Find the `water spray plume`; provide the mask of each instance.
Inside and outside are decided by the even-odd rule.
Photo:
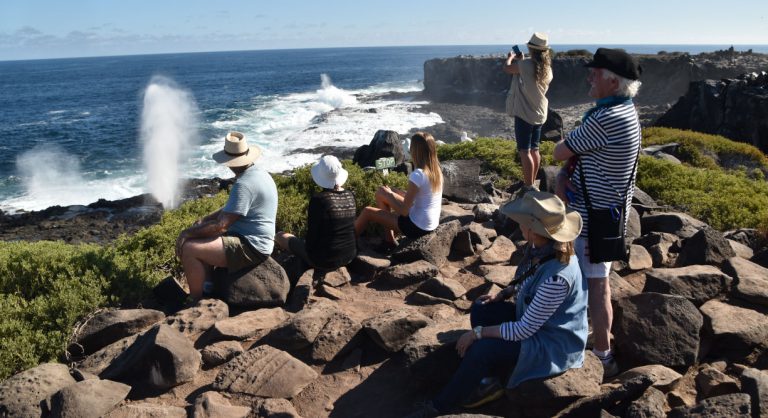
[[[197,118],[199,111],[191,93],[179,88],[172,80],[165,77],[155,76],[151,80],[144,93],[143,108],[141,119],[141,138],[143,145],[144,159],[149,191],[166,209],[177,207],[179,200],[183,167],[192,147],[198,144]]]

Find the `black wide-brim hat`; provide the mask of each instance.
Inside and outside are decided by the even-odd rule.
[[[620,49],[598,48],[594,55],[593,60],[584,65],[587,67],[607,69],[617,75],[632,80],[638,80],[642,72],[642,68],[635,57]]]

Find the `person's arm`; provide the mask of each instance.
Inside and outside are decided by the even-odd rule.
[[[408,183],[408,188],[402,200],[389,197],[388,202],[391,208],[398,214],[402,216],[407,216],[419,191],[419,187],[410,180]],[[385,190],[389,190],[390,195],[398,194],[387,187]]]
[[[313,196],[310,200],[308,207],[307,226],[307,232],[305,238],[305,242],[308,246],[310,243],[315,244],[319,243],[322,239],[321,234],[321,225],[326,222],[327,222],[328,218],[327,214],[328,212],[327,208],[322,203],[319,197]]]
[[[573,150],[566,145],[566,141],[567,140],[563,139],[556,143],[554,148],[553,155],[554,159],[558,161],[566,161],[570,158],[577,154]]]
[[[503,67],[504,72],[511,75],[520,73],[520,67],[517,61],[524,59],[524,55],[522,53],[519,55],[515,55],[511,52],[509,52],[507,58]]]
[[[197,238],[214,237],[223,235],[233,223],[237,221],[242,215],[219,210],[215,218],[206,217],[207,219],[188,228],[181,232],[176,243],[176,255],[180,257],[184,241],[189,238]]]
[[[528,338],[540,329],[542,325],[546,322],[562,303],[565,299],[569,290],[569,285],[562,277],[554,276],[549,278],[540,285],[530,304],[519,321],[513,321],[502,323],[499,327],[499,333],[502,339],[513,341],[520,341]]]

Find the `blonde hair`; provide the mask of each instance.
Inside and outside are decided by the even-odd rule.
[[[545,86],[547,78],[551,70],[551,53],[549,49],[543,50],[539,50],[530,48],[529,50],[531,58],[535,63],[535,75],[536,81],[540,86]]]
[[[422,169],[430,182],[432,192],[435,193],[441,190],[443,178],[439,162],[437,157],[435,140],[431,134],[424,132],[417,132],[411,137],[410,152],[415,168]]]
[[[575,254],[575,250],[573,241],[564,243],[560,242],[554,242],[554,246],[555,254],[556,259],[563,264],[569,264],[571,256]]]

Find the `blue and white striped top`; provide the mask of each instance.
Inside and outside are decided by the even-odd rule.
[[[635,185],[635,178],[631,178],[629,192],[625,190],[633,172],[634,166],[641,144],[641,129],[637,112],[631,101],[613,106],[600,108],[587,117],[583,124],[570,133],[565,141],[565,145],[574,153],[580,156],[581,162],[586,173],[586,185],[593,208],[607,208],[625,203],[625,214],[629,212]],[[577,165],[571,179],[574,189],[574,199],[569,205],[579,212],[583,220],[582,237],[587,237],[589,221],[581,186],[582,177],[581,168]]]
[[[559,276],[552,276],[544,281],[539,287],[528,308],[525,312],[520,320],[516,321],[505,322],[500,325],[500,331],[502,339],[513,341],[520,341],[528,338],[538,331],[541,327],[552,315],[562,303],[565,299],[569,290],[568,282]],[[522,288],[528,280],[532,280],[534,275],[525,279],[519,288]]]

